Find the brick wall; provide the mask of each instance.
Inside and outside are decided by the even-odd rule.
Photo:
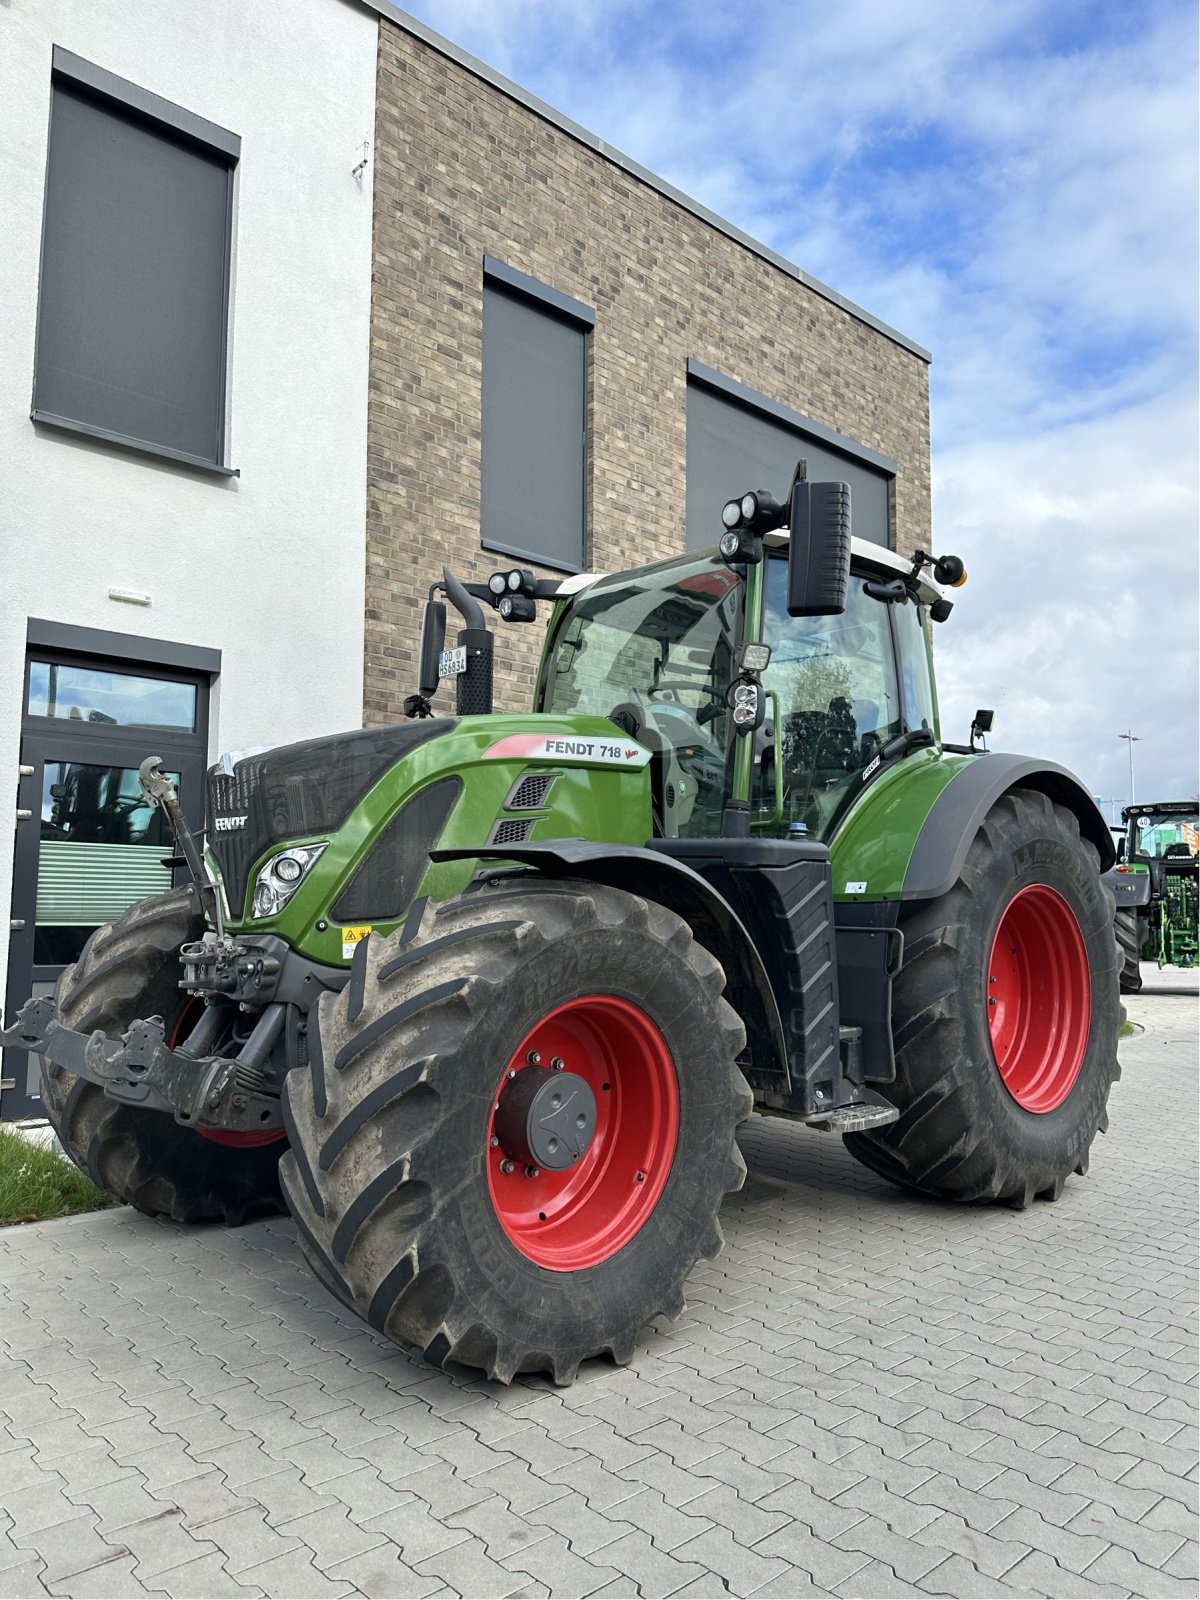
[[[480,580],[505,562],[479,548],[479,495],[483,256],[489,254],[596,309],[589,378],[589,569],[611,571],[683,551],[684,541],[687,359],[694,358],[898,461],[895,535],[901,550],[928,541],[930,512],[927,366],[920,357],[816,293],[471,72],[386,20],[381,21],[374,179],[375,234],[369,425],[365,720],[393,720],[416,683],[416,656],[424,594],[445,560],[461,577]],[[527,708],[540,647],[541,627],[497,624],[497,710]]]

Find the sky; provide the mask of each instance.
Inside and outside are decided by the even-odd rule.
[[[970,578],[935,641],[944,737],[962,740],[977,705],[996,709],[992,747],[1049,757],[1075,770],[1108,812],[1130,801],[1129,731],[1140,799],[1194,796],[1197,774],[1197,24],[1193,0],[440,0],[412,0],[405,10],[932,352],[933,549],[963,556]]]

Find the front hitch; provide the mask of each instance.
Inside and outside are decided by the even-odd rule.
[[[156,1016],[134,1021],[118,1041],[97,1030],[87,1035],[58,1022],[53,1000],[44,996],[25,1002],[10,1028],[0,1031],[0,1045],[37,1052],[55,1065],[101,1088],[108,1099],[172,1115],[175,1121],[187,1127],[228,1132],[256,1132],[282,1128],[282,1110],[279,1098],[256,1092],[262,1076],[248,1060],[194,1056],[167,1046],[163,1018]],[[262,1031],[278,1035],[283,1007],[270,1007],[261,1020]]]

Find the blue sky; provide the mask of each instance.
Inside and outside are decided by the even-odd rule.
[[[939,682],[947,737],[962,737],[975,705],[996,706],[995,746],[1045,755],[1073,767],[1104,800],[1129,798],[1128,750],[1118,733],[1136,732],[1137,793],[1144,799],[1197,792],[1197,10],[1190,0],[749,0],[735,4],[578,0],[416,0],[407,11],[931,350],[935,548],[963,554],[972,578],[938,639]]]

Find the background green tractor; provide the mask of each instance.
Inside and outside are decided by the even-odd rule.
[[[1200,849],[1200,806],[1193,800],[1136,804],[1122,809],[1124,835],[1117,848],[1117,865],[1103,879],[1116,898],[1115,929],[1121,956],[1120,985],[1122,992],[1138,992],[1142,986],[1139,961],[1155,961],[1159,967],[1195,967],[1198,958],[1197,933],[1198,853]]]
[[[143,764],[145,792],[167,810],[195,880],[96,933],[52,1001],[30,1001],[5,1039],[43,1054],[45,1107],[70,1155],[110,1192],[153,1214],[239,1221],[286,1198],[314,1272],[335,1295],[395,1341],[504,1379],[538,1369],[565,1383],[595,1353],[627,1361],[648,1318],[681,1312],[688,1270],[719,1249],[721,1198],[744,1180],[735,1129],[753,1109],[844,1137],[854,1156],[895,1183],[951,1200],[1027,1206],[1085,1170],[1115,1076],[1119,1005],[1112,902],[1099,877],[1115,855],[1105,822],[1079,782],[1056,764],[977,748],[991,713],[978,713],[969,746],[941,740],[931,667],[930,620],[945,621],[963,563],[851,541],[846,486],[807,483],[800,469],[786,504],[755,491],[726,506],[721,546],[615,576],[542,580],[519,568],[472,586],[446,572],[430,593],[410,722],[227,758],[210,771],[206,854],[203,858],[153,757]],[[552,605],[531,715],[492,715],[490,605],[507,624],[529,623],[543,601]],[[440,675],[456,680],[457,716],[430,714]],[[443,648],[447,602],[463,616],[455,647]]]

